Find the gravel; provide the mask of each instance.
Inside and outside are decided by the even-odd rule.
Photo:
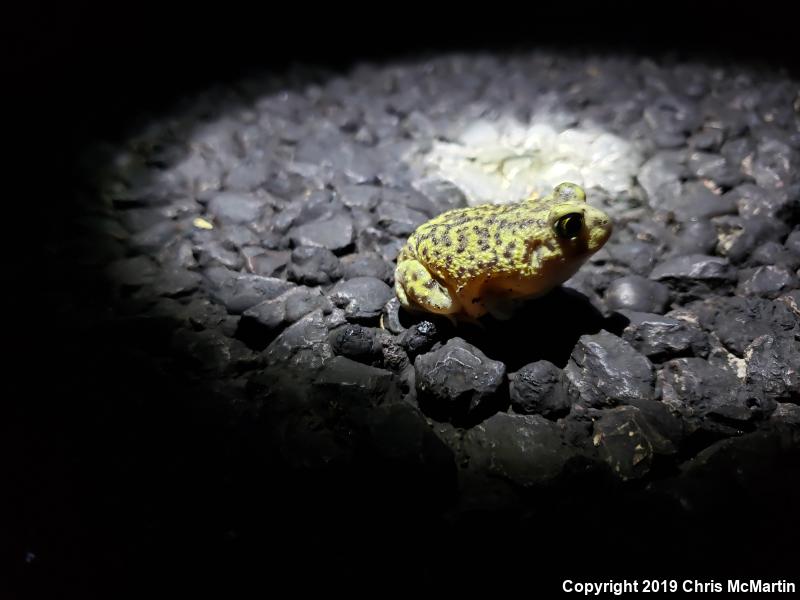
[[[386,66],[362,65],[335,76],[296,69],[285,79],[251,80],[205,93],[111,149],[107,170],[86,181],[98,204],[75,218],[94,218],[92,256],[76,257],[73,249],[55,250],[53,259],[71,281],[112,283],[102,294],[89,285],[62,309],[104,320],[103,327],[67,324],[121,349],[120,366],[135,352],[162,377],[179,377],[189,401],[135,417],[158,423],[162,410],[179,412],[182,428],[201,422],[225,423],[246,441],[214,450],[231,461],[200,488],[227,489],[243,502],[243,519],[220,515],[218,538],[246,530],[264,491],[249,499],[252,481],[267,481],[271,490],[300,489],[320,505],[338,506],[327,490],[358,490],[360,506],[384,515],[426,509],[454,520],[504,505],[548,520],[543,498],[573,498],[566,520],[585,512],[606,519],[594,506],[597,490],[626,489],[626,505],[676,497],[696,504],[659,504],[655,513],[681,523],[701,500],[682,487],[713,462],[712,483],[751,459],[745,438],[786,456],[798,451],[800,247],[796,85],[777,72],[642,58],[562,56],[542,52],[504,57],[452,55]],[[524,306],[512,321],[454,325],[443,318],[399,311],[392,287],[396,255],[414,228],[442,211],[473,203],[472,189],[488,195],[502,179],[573,176],[595,183],[588,197],[615,217],[613,239],[562,290]],[[568,156],[576,140],[604,150],[593,164],[585,147]],[[730,497],[710,484],[707,493],[722,506]],[[752,527],[756,521],[743,514],[732,529]],[[547,147],[565,154],[556,161],[536,149]],[[194,402],[195,384],[214,399]],[[157,332],[159,342],[141,343],[147,332]],[[475,545],[476,556],[499,549]],[[120,330],[139,340],[127,347]],[[518,189],[510,184],[497,193],[504,197]],[[613,172],[615,155],[625,171]]]

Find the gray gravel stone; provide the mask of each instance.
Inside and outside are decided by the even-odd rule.
[[[313,383],[314,392],[346,412],[397,402],[401,399],[399,381],[391,371],[370,366],[343,356],[336,356],[325,363]]]
[[[287,268],[287,275],[290,280],[307,285],[327,285],[341,278],[342,272],[340,261],[330,250],[320,247],[300,247],[293,250],[291,256],[291,261]]]
[[[709,344],[707,335],[698,327],[692,326],[684,321],[661,315],[630,311],[623,311],[624,316],[630,321],[623,332],[622,338],[653,362],[658,362],[683,356],[707,356],[709,351]]]
[[[259,218],[264,205],[264,200],[251,194],[236,192],[221,192],[213,197],[208,204],[208,212],[217,220],[221,223],[239,223],[244,224],[256,222]]]
[[[784,293],[800,286],[797,275],[790,269],[785,266],[775,266],[770,265],[749,269],[743,269],[739,271],[739,283],[736,290],[739,295],[758,296],[769,298],[776,298]]]
[[[382,345],[376,329],[353,324],[348,324],[331,332],[331,344],[337,355],[345,356],[353,360],[370,364],[374,363],[382,357]]]
[[[393,236],[407,237],[429,218],[426,214],[402,204],[388,200],[383,200],[376,210],[378,218],[378,225],[384,229]]]
[[[592,441],[602,460],[608,463],[614,473],[624,480],[643,478],[651,469],[656,455],[671,455],[676,453],[677,449],[671,440],[660,433],[636,406],[623,406],[601,411],[601,416],[594,422]]]
[[[666,362],[659,376],[663,402],[682,415],[685,420],[694,427],[722,433],[730,434],[762,413],[761,406],[752,403],[746,394],[740,394],[741,382],[733,371],[716,366],[701,358],[680,358]]]
[[[755,249],[764,242],[783,239],[789,232],[789,228],[782,222],[776,219],[767,217],[753,217],[745,219],[737,217],[725,217],[714,220],[718,230],[719,242],[717,248],[718,253],[726,257],[734,264],[740,264],[746,261]]]
[[[199,288],[203,280],[202,276],[196,272],[181,268],[163,268],[159,272],[153,284],[153,289],[158,295],[170,297],[175,297],[184,296],[193,292]]]
[[[718,242],[716,229],[713,224],[706,220],[700,220],[698,221],[691,221],[682,223],[673,243],[673,250],[672,254],[676,256],[698,254],[703,254],[708,255],[714,251]]]
[[[707,331],[715,333],[726,348],[739,357],[743,357],[748,346],[757,338],[764,335],[775,335],[781,337],[792,337],[800,334],[800,323],[796,315],[786,303],[761,298],[725,297],[695,302],[687,307],[696,315],[701,326]]]
[[[170,220],[164,220],[132,235],[129,241],[132,247],[140,252],[153,254],[155,253],[172,241],[180,232],[180,227],[178,223]]]
[[[198,262],[201,267],[207,267],[217,265],[233,270],[238,270],[244,265],[244,259],[236,250],[230,247],[227,242],[212,239],[199,245],[197,249]]]
[[[792,271],[796,271],[800,265],[800,255],[793,252],[788,248],[789,243],[787,239],[787,246],[774,241],[768,241],[758,247],[750,257],[749,263],[760,266],[768,266],[785,267]]]
[[[369,210],[373,210],[381,199],[382,187],[375,185],[356,185],[346,184],[337,187],[339,197],[343,204],[351,208],[359,208]]]
[[[265,350],[267,365],[277,367],[271,374],[284,373],[290,376],[303,377],[305,381],[326,362],[333,358],[334,354],[328,340],[329,328],[329,321],[325,317],[320,309],[304,317],[292,325],[288,327],[273,340]]]
[[[657,255],[657,250],[654,245],[648,243],[636,241],[631,241],[626,243],[610,244],[606,246],[608,254],[614,262],[626,266],[634,273],[647,277],[656,261]]]
[[[668,259],[658,264],[650,274],[650,279],[666,284],[681,303],[697,298],[706,296],[718,290],[724,291],[731,286],[736,276],[735,271],[731,266],[727,259],[713,256],[699,255],[686,255]]]
[[[269,278],[256,275],[240,274],[221,267],[212,267],[205,271],[206,278],[211,282],[210,291],[213,298],[224,305],[230,314],[240,314],[260,302],[278,297],[282,293],[294,287],[294,284],[275,278]]]
[[[117,260],[110,265],[106,270],[110,278],[118,285],[133,287],[140,287],[150,283],[158,276],[158,269],[155,263],[149,258],[144,255],[135,257]]]
[[[800,257],[800,229],[796,229],[796,230],[789,234],[784,244],[786,248],[796,255]]]
[[[236,335],[252,348],[260,350],[264,349],[280,330],[297,321],[313,311],[321,310],[323,315],[331,314],[333,308],[332,304],[319,288],[295,287],[286,291],[275,298],[263,301],[245,310],[239,323]]]
[[[763,188],[751,183],[744,183],[724,194],[735,202],[740,216],[744,218],[759,217],[769,217],[781,219],[785,219],[791,215],[793,202],[783,193]]]
[[[255,274],[267,277],[272,277],[281,276],[285,271],[291,259],[292,252],[288,250],[265,250],[260,248],[256,248],[251,251],[247,248],[242,252],[245,260],[245,265],[249,271]]]
[[[356,277],[336,284],[330,292],[330,297],[334,304],[344,309],[347,319],[360,322],[371,322],[377,320],[385,304],[394,294],[393,290],[385,283],[378,279],[370,277]]]
[[[705,219],[725,215],[735,214],[737,209],[735,202],[730,198],[713,192],[701,182],[691,181],[682,185],[680,193],[666,200],[655,208],[659,210],[670,211],[676,221],[689,221]]]
[[[470,469],[507,480],[513,484],[525,488],[537,486],[548,483],[563,473],[571,459],[578,455],[577,451],[565,442],[557,425],[538,415],[523,415],[498,413],[475,427],[469,429],[464,437],[463,449],[471,458]]]
[[[325,248],[334,252],[341,252],[348,248],[353,242],[353,225],[352,220],[348,215],[340,214],[329,218],[315,221],[294,227],[290,230],[288,234],[294,246],[316,246]]]
[[[724,156],[717,154],[702,152],[694,152],[689,155],[688,165],[687,165],[689,172],[697,178],[703,180],[709,180],[718,186],[729,188],[733,187],[740,183],[743,178],[740,168],[733,168]]]
[[[786,189],[789,185],[793,171],[797,165],[796,154],[788,145],[776,139],[767,139],[758,144],[752,164],[752,173],[757,185],[765,189],[776,190]]]
[[[674,152],[659,152],[645,162],[641,167],[637,176],[639,183],[646,192],[649,205],[652,209],[657,209],[681,195],[681,180],[685,173],[684,158],[682,154]]]
[[[518,414],[538,414],[551,419],[565,415],[569,410],[571,403],[564,382],[561,369],[547,361],[538,361],[525,366],[518,371],[509,374],[509,389],[512,409]]]
[[[782,402],[800,402],[800,344],[797,339],[786,336],[779,336],[765,335],[755,339],[745,352],[747,364],[746,382],[754,386],[757,391],[772,399]]]
[[[428,352],[437,340],[439,336],[436,326],[431,321],[423,321],[410,327],[401,333],[398,338],[398,342],[403,349],[407,352],[410,358],[413,358],[420,354]]]
[[[451,339],[443,346],[428,353],[419,355],[414,362],[418,401],[421,409],[427,414],[438,420],[445,421],[450,420],[457,424],[478,421],[495,411],[497,403],[501,398],[506,374],[505,364],[489,359],[478,349],[460,338]]]
[[[668,287],[658,282],[636,275],[629,275],[613,281],[606,291],[604,298],[607,306],[611,309],[620,310],[631,310],[643,312],[652,312],[661,314],[667,310],[670,299],[670,292]]]
[[[344,279],[351,279],[357,277],[371,277],[379,279],[392,286],[394,282],[394,277],[395,265],[377,254],[370,252],[350,254],[341,258],[341,264]]]
[[[582,336],[575,347],[564,371],[570,395],[573,399],[591,407],[605,407],[645,400],[653,400],[655,378],[652,364],[647,358],[638,352],[627,342],[606,331],[602,331],[598,334]]]

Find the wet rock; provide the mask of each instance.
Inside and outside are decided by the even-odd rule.
[[[662,313],[666,311],[670,300],[670,292],[668,287],[660,283],[638,275],[630,275],[614,280],[605,292],[604,298],[607,306],[611,309],[619,310],[623,309],[644,312]]]
[[[255,274],[267,277],[277,277],[284,273],[291,259],[292,252],[288,250],[265,250],[258,248],[251,253],[244,250],[245,265],[249,271]]]
[[[800,229],[796,229],[796,230],[789,234],[784,244],[786,248],[794,254],[800,257]]]
[[[764,266],[753,269],[744,269],[739,272],[739,283],[737,287],[737,294],[751,296],[759,296],[767,298],[776,298],[789,290],[796,289],[800,284],[794,272],[785,266]]]
[[[759,217],[766,217],[787,220],[793,212],[793,203],[786,194],[766,189],[751,183],[744,183],[724,194],[735,202],[740,216],[744,218]]]
[[[376,363],[382,356],[382,345],[376,329],[353,324],[347,324],[331,332],[331,345],[335,353],[363,363],[372,364]]]
[[[676,454],[677,449],[671,440],[660,433],[650,422],[646,415],[635,406],[622,406],[601,411],[601,415],[594,423],[593,428],[592,443],[598,450],[599,455],[621,479],[625,480],[642,478],[651,470],[655,456]]]
[[[184,296],[193,292],[199,288],[202,283],[203,279],[200,274],[190,270],[181,268],[169,268],[160,270],[154,282],[153,288],[158,295],[170,297],[175,297]]]
[[[359,208],[367,210],[373,210],[381,199],[382,187],[375,185],[350,185],[346,184],[337,187],[338,194],[341,201],[344,205],[353,208]]]
[[[390,480],[387,484],[393,498],[408,498],[411,502],[423,495],[432,506],[443,506],[452,501],[457,489],[457,470],[453,451],[431,430],[422,414],[414,407],[404,402],[380,405],[370,412],[368,420],[365,446],[370,455],[379,461]]]
[[[650,279],[666,284],[672,291],[680,303],[709,295],[716,291],[724,291],[730,287],[736,276],[735,272],[726,259],[714,256],[698,255],[686,255],[668,259],[656,265],[650,275]]]
[[[358,277],[371,277],[379,279],[390,285],[394,283],[394,277],[395,265],[387,261],[378,254],[370,252],[365,252],[346,255],[341,260],[342,271],[344,279],[350,279]]]
[[[412,359],[418,355],[428,352],[433,345],[438,340],[439,334],[435,325],[429,321],[422,321],[403,331],[398,338],[398,343],[408,354]]]
[[[423,194],[433,202],[435,209],[434,214],[439,214],[448,210],[459,208],[467,207],[467,200],[463,192],[451,182],[437,179],[420,181],[415,183],[415,187]]]
[[[427,414],[438,420],[460,423],[476,422],[497,410],[502,395],[506,372],[505,365],[501,362],[489,359],[478,349],[460,338],[452,338],[444,346],[425,354],[419,355],[414,362],[418,401],[421,409]]]
[[[697,178],[703,180],[709,180],[718,186],[729,188],[733,187],[742,181],[743,175],[739,168],[733,168],[724,156],[717,154],[702,152],[695,152],[689,155],[688,168],[689,172]]]
[[[734,372],[729,369],[724,369],[701,358],[679,358],[667,362],[659,375],[659,381],[662,392],[662,401],[679,414],[695,428],[700,428],[729,435],[734,433],[746,423],[764,414],[761,406],[751,398],[747,390],[741,390],[741,382]]]
[[[120,286],[139,287],[149,284],[156,278],[158,271],[156,264],[149,258],[145,256],[138,256],[130,258],[121,259],[114,262],[107,268],[107,272],[111,280]]]
[[[682,185],[680,194],[659,205],[657,209],[671,211],[676,221],[688,221],[706,219],[723,215],[736,214],[736,205],[732,199],[713,192],[701,182],[692,181]]]
[[[401,189],[389,188],[383,188],[382,197],[382,201],[376,210],[377,214],[381,214],[383,209],[390,205],[400,206],[400,205],[423,214],[429,218],[432,218],[441,212],[441,207],[436,205],[428,196],[412,188]]]
[[[781,402],[800,402],[800,340],[796,337],[765,335],[758,338],[746,349],[745,356],[747,363],[746,382],[768,398]]]
[[[795,426],[800,425],[800,406],[796,404],[786,403],[777,404],[775,411],[770,415],[770,419],[773,420],[783,422]]]
[[[260,302],[278,297],[282,293],[296,286],[295,285],[280,279],[248,274],[240,274],[221,267],[211,267],[204,272],[210,283],[210,293],[213,298],[224,305],[230,314],[240,314]]]
[[[609,255],[614,262],[621,264],[627,267],[634,273],[640,275],[647,276],[655,263],[657,254],[656,248],[651,244],[636,241],[632,241],[627,243],[613,244],[606,246]]]
[[[627,342],[606,331],[602,331],[598,334],[582,336],[575,347],[564,371],[568,385],[569,394],[575,400],[592,407],[602,407],[653,399],[655,378],[652,365],[648,359],[638,352]]]
[[[180,227],[178,223],[170,220],[163,220],[146,229],[138,232],[129,238],[129,242],[131,246],[140,252],[153,254],[168,245],[180,232]]]
[[[328,321],[320,309],[311,313],[287,328],[276,337],[265,350],[265,356],[268,365],[278,367],[271,374],[284,373],[302,378],[306,382],[310,375],[321,367],[324,363],[333,358],[334,354],[328,339],[329,328]]]
[[[746,349],[756,338],[765,335],[776,335],[780,337],[791,337],[797,335],[800,331],[797,315],[792,312],[791,308],[782,302],[759,298],[727,297],[729,298],[714,298],[690,304],[688,308],[697,316],[701,325],[705,330],[714,332],[726,348],[739,357],[743,357]]]
[[[385,304],[394,294],[393,290],[385,283],[378,279],[370,277],[358,277],[337,283],[330,292],[330,297],[335,305],[344,308],[347,320],[363,322],[372,322],[378,319]]]
[[[644,111],[644,122],[649,126],[652,138],[660,148],[674,148],[684,144],[688,133],[701,124],[700,116],[692,104],[672,96],[662,96],[650,103]]]
[[[383,201],[376,210],[378,217],[378,225],[393,236],[406,237],[415,231],[418,227],[429,219],[426,214],[408,207],[408,206],[389,201]]]
[[[675,256],[697,254],[703,254],[707,255],[711,253],[715,250],[718,241],[716,228],[707,220],[696,220],[682,223],[673,244],[673,251],[671,254]]]
[[[766,189],[777,190],[786,189],[790,184],[796,156],[788,145],[776,139],[767,139],[758,144],[752,164],[752,174],[758,186]]]
[[[291,261],[287,269],[287,275],[290,280],[306,285],[324,285],[332,283],[342,277],[342,270],[340,261],[330,250],[320,247],[300,247],[294,249],[291,254]]]
[[[661,315],[629,311],[623,311],[624,316],[630,321],[623,332],[622,338],[653,362],[662,362],[669,359],[685,356],[699,356],[704,357],[708,355],[709,347],[708,336],[698,327],[692,326],[684,321]]]
[[[523,488],[527,488],[547,483],[562,473],[571,459],[579,454],[577,450],[565,442],[557,425],[538,415],[524,415],[499,413],[467,431],[463,441],[464,452],[470,457],[469,469],[495,477],[499,477]]]
[[[288,233],[292,243],[296,247],[313,246],[325,248],[334,252],[342,252],[353,243],[353,225],[352,220],[348,215],[340,214],[329,218],[315,221],[294,227]]]
[[[718,253],[726,257],[734,264],[740,264],[746,261],[755,249],[765,241],[778,241],[788,234],[789,229],[784,223],[776,219],[767,217],[753,217],[745,219],[737,217],[725,217],[715,220],[718,231],[718,242],[717,249]]]
[[[177,358],[202,373],[216,376],[248,370],[258,366],[258,362],[255,356],[240,342],[225,335],[221,331],[212,329],[196,332],[183,329],[178,329],[172,337],[171,345]]]
[[[380,229],[369,227],[358,232],[356,242],[356,246],[359,253],[373,253],[377,254],[387,261],[390,262],[394,261],[405,243],[405,237],[396,237]]]
[[[267,179],[268,173],[268,169],[266,165],[253,161],[249,161],[233,165],[225,175],[224,180],[224,187],[229,190],[244,192],[249,192],[257,189],[264,185]]]
[[[199,246],[197,253],[199,266],[208,267],[213,265],[217,265],[234,270],[238,270],[243,266],[244,262],[242,256],[225,242],[217,240],[210,240]]]
[[[208,211],[219,223],[239,223],[244,224],[256,222],[259,218],[264,205],[264,200],[251,194],[235,192],[222,192],[215,195],[208,204]]]
[[[315,396],[345,413],[360,409],[370,408],[399,401],[401,397],[399,381],[391,371],[370,366],[343,356],[335,356],[325,363],[313,383],[313,392]]]
[[[707,128],[691,136],[690,141],[691,146],[699,150],[713,152],[719,150],[723,143],[724,139],[724,133],[721,128]]]
[[[773,265],[787,268],[791,271],[796,271],[800,265],[800,255],[794,253],[786,246],[774,241],[768,241],[757,248],[750,257],[749,263],[759,266],[769,266]]]
[[[549,362],[544,360],[535,362],[525,366],[517,372],[509,374],[509,389],[512,409],[518,414],[539,414],[547,418],[552,419],[562,416],[569,412],[571,402],[563,381],[561,369]]]
[[[236,336],[243,341],[250,347],[257,350],[263,350],[279,331],[310,313],[316,310],[321,310],[323,315],[331,314],[333,307],[330,301],[319,288],[296,287],[288,290],[275,298],[258,303],[244,311],[238,325]]]
[[[159,208],[131,208],[120,212],[119,217],[120,222],[125,229],[130,233],[134,233],[146,230],[155,225],[163,222],[165,218],[163,209]]]
[[[674,152],[659,152],[644,163],[640,169],[637,177],[639,182],[646,193],[649,204],[653,209],[657,209],[681,195],[681,180],[685,173],[685,168],[682,155]]]

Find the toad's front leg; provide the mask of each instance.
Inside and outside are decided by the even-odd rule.
[[[396,294],[402,306],[408,310],[417,311],[421,310],[442,315],[453,315],[460,312],[462,308],[460,301],[447,287],[435,279],[424,265],[412,257],[399,260],[395,274],[395,288]]]

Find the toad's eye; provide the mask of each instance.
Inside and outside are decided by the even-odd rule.
[[[579,235],[583,228],[583,215],[580,213],[570,213],[563,216],[556,221],[554,228],[556,233],[560,238],[569,239],[573,239]]]

